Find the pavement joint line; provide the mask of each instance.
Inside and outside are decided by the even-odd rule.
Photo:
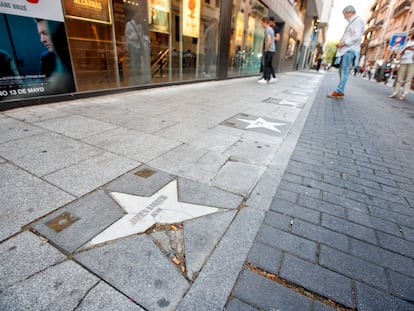
[[[309,298],[313,301],[318,301],[330,307],[334,308],[339,311],[351,311],[356,309],[347,307],[331,299],[330,299],[294,283],[282,278],[278,275],[267,271],[254,265],[250,263],[245,263],[244,268],[249,270],[254,273],[266,278],[267,279],[277,283],[301,295],[305,296]]]

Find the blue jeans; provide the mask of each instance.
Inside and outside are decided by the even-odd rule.
[[[340,93],[344,93],[345,87],[346,84],[349,77],[351,68],[357,56],[355,52],[353,51],[347,51],[342,57],[341,63],[339,69],[340,81],[336,89],[336,92]]]

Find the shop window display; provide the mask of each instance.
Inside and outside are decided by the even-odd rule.
[[[233,5],[229,59],[228,76],[240,76],[252,74],[259,74],[260,69],[263,46],[264,31],[261,25],[261,19],[268,15],[268,9],[258,1],[252,1],[248,2],[241,0],[234,0]]]

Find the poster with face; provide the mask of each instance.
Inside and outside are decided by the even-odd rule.
[[[67,41],[62,8],[60,1],[33,0],[11,0],[0,2],[0,101],[9,100],[16,100],[41,96],[75,92],[75,86]]]

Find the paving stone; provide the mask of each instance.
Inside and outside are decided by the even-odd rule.
[[[305,207],[325,213],[335,216],[345,218],[345,208],[339,205],[329,203],[319,199],[312,198],[312,197],[301,194],[299,197],[298,204]]]
[[[291,183],[282,179],[282,180],[279,186],[281,189],[286,190],[300,194],[303,194],[314,198],[319,199],[321,193],[319,189],[315,189],[308,187],[299,184]]]
[[[207,152],[207,150],[197,148],[192,146],[186,145],[181,145],[158,157],[148,163],[148,165],[161,170],[177,175],[181,176],[185,176],[186,172],[200,160]]]
[[[399,229],[395,223],[388,221],[383,220],[379,218],[371,216],[365,213],[361,213],[357,211],[353,210],[348,210],[348,220],[352,221],[359,224],[364,225],[368,227],[373,229],[391,234],[400,237],[401,235]]]
[[[248,256],[247,261],[257,267],[266,271],[274,274],[278,274],[281,260],[282,256],[282,252],[281,251],[266,245],[256,242],[253,246],[250,251]]]
[[[227,305],[223,311],[257,311],[258,309],[251,306],[243,302],[236,298],[234,298],[230,300],[230,301]]]
[[[175,310],[179,302],[189,287],[188,283],[180,273],[174,264],[167,259],[166,257],[146,235],[137,235],[110,244],[77,254],[75,257],[79,262],[126,296],[132,298],[145,309],[156,310]]]
[[[247,163],[237,162],[228,161],[222,168],[218,173],[213,182],[213,184],[222,189],[242,195],[247,197],[254,187],[265,170],[265,167],[255,165]]]
[[[381,232],[376,233],[378,234],[379,244],[383,247],[390,250],[403,255],[414,259],[414,243],[409,241],[404,240]]]
[[[94,237],[103,230],[124,215],[124,213],[111,197],[101,190],[92,193],[62,208],[33,224],[32,227],[38,232],[69,253],[73,252]],[[67,213],[79,219],[69,226],[64,228],[57,232],[48,225],[49,222],[63,214]]]
[[[411,301],[414,305],[414,278],[406,276],[397,272],[389,271],[389,276],[391,287],[396,294],[404,299]]]
[[[194,182],[189,180],[180,178],[178,184],[178,194],[180,202],[190,203],[195,204],[208,206],[229,209],[237,209],[241,203],[243,199],[241,196],[213,187]]]
[[[246,202],[247,206],[257,210],[268,211],[271,203],[275,194],[275,190],[278,186],[283,174],[283,168],[276,168],[268,167],[263,174],[251,193],[249,197]],[[291,194],[295,195],[294,193]]]
[[[322,266],[354,279],[382,288],[385,290],[389,288],[384,268],[379,266],[349,255],[323,245],[320,247],[319,261]]]
[[[414,242],[414,229],[402,226],[401,227],[401,232],[404,238],[412,242]]]
[[[330,246],[343,251],[348,251],[349,247],[349,242],[347,236],[324,228],[307,222],[295,219],[291,227],[292,229],[292,233],[313,241]]]
[[[205,154],[190,167],[188,171],[185,172],[184,177],[191,180],[206,184],[211,184],[218,171],[225,165],[229,158],[226,156],[214,151],[209,151]]]
[[[268,225],[282,230],[283,231],[288,231],[290,226],[291,221],[295,219],[291,217],[286,215],[271,211],[267,211],[265,219],[263,223]]]
[[[76,198],[26,172],[8,163],[0,164],[0,197],[2,202],[0,206],[0,212],[2,216],[0,218],[0,241],[20,231],[22,227],[62,206]]]
[[[236,214],[236,211],[228,211],[197,218],[184,223],[184,233],[185,253],[187,273],[187,277],[191,280],[194,280],[196,276],[203,266],[225,232]]]
[[[404,256],[395,253],[374,245],[366,243],[362,241],[351,239],[351,253],[352,255],[386,268],[392,270],[401,272],[414,278],[414,260]]]
[[[156,158],[182,144],[173,140],[167,139],[125,128],[117,128],[108,132],[100,133],[83,139],[85,142],[113,153],[127,157],[127,158],[142,162],[147,163]]]
[[[358,310],[369,311],[385,310],[390,311],[410,311],[414,310],[414,305],[407,302],[396,297],[389,295],[388,294],[361,283],[356,283],[356,304]]]
[[[274,195],[275,198],[283,200],[289,202],[293,203],[297,203],[299,197],[297,193],[293,192],[292,192],[278,188],[275,194]]]
[[[38,134],[35,139],[28,137],[18,140],[5,143],[0,145],[0,155],[32,173],[38,176],[42,176],[74,164],[100,154],[101,150],[75,140],[53,133]]]
[[[169,174],[151,167],[145,165],[141,165],[136,169],[129,172],[111,182],[104,187],[105,191],[118,192],[125,193],[134,195],[148,197],[152,195],[171,181],[177,177],[175,175]],[[147,172],[149,176],[146,175]]]
[[[313,223],[318,224],[320,223],[320,214],[318,211],[312,210],[302,206],[298,206],[289,202],[277,199],[274,199],[270,206],[270,210],[281,213],[282,214],[287,215],[293,218],[297,218],[301,219],[306,220]]]
[[[133,112],[129,111],[124,113],[113,115],[103,118],[105,122],[132,129],[147,133],[153,133],[176,124],[175,121],[159,118],[154,118],[145,116],[140,112]]]
[[[1,132],[0,140],[0,144],[11,141],[29,137],[41,134],[45,132],[44,130],[40,128],[27,123],[10,118],[5,117],[0,119],[0,134]]]
[[[264,277],[258,275],[248,270],[244,270],[234,289],[234,295],[241,300],[246,302],[258,308],[266,310],[290,310],[294,311],[301,310],[310,310],[311,306],[311,301],[308,297],[300,295],[294,291]]]
[[[55,248],[49,245],[46,241],[41,239],[29,231],[26,231],[17,235],[1,244],[0,245],[0,291],[4,291],[6,287],[26,279],[35,274],[49,267],[65,260],[65,256]]]
[[[42,106],[36,105],[32,107],[26,107],[18,109],[11,110],[5,112],[5,115],[10,116],[16,119],[23,121],[32,123],[35,122],[63,117],[68,115],[66,111],[59,110],[51,106]]]
[[[286,251],[293,254],[305,259],[315,262],[316,258],[317,244],[311,241],[294,235],[287,232],[284,232],[270,226],[264,225],[259,232],[257,237],[257,241],[280,250]]]
[[[317,265],[313,264],[290,255],[285,255],[280,272],[280,277],[314,292],[322,296],[333,300],[351,308],[353,307],[352,296],[352,283],[351,279]]]
[[[268,165],[272,159],[275,152],[278,146],[276,144],[264,143],[258,141],[254,141],[244,138],[238,141],[225,151],[225,154],[229,156],[232,161],[240,161],[260,165]]]
[[[376,197],[393,202],[403,205],[408,205],[406,200],[402,197],[391,194],[380,190],[376,190],[371,188],[366,188],[365,187],[364,192],[374,197]]]
[[[79,311],[111,311],[115,310],[120,311],[126,311],[133,310],[139,311],[144,310],[125,296],[107,284],[101,281],[92,289],[90,291],[82,301],[80,305],[74,310]]]
[[[83,298],[98,282],[97,278],[79,265],[70,260],[65,262],[52,266],[36,274],[28,279],[9,287],[0,293],[0,310],[51,310],[61,311],[63,306],[68,309],[74,310]]]
[[[414,215],[408,215],[412,212],[410,208],[398,206],[394,206],[394,208],[390,208],[386,206],[380,206],[374,205],[369,207],[370,214],[376,217],[383,218],[381,219],[392,221],[399,225],[414,228],[414,223],[412,222],[412,218]]]
[[[371,243],[376,244],[377,242],[374,230],[365,227],[360,225],[349,222],[340,218],[324,214],[322,216],[322,226],[323,226],[337,232],[366,241]]]
[[[222,310],[226,303],[233,287],[245,261],[249,251],[256,237],[259,228],[264,218],[264,213],[247,208],[240,210],[208,261],[187,293],[177,310],[203,310],[207,311],[214,310]]]
[[[55,119],[51,119],[38,122],[34,123],[38,126],[64,135],[70,137],[79,139],[103,132],[115,129],[116,127],[114,124],[107,123],[90,118],[82,116],[76,115],[68,115]]]
[[[140,165],[141,163],[108,153],[103,153],[55,172],[51,174],[44,176],[44,179],[64,190],[74,195],[79,197],[94,190],[128,171]]]

